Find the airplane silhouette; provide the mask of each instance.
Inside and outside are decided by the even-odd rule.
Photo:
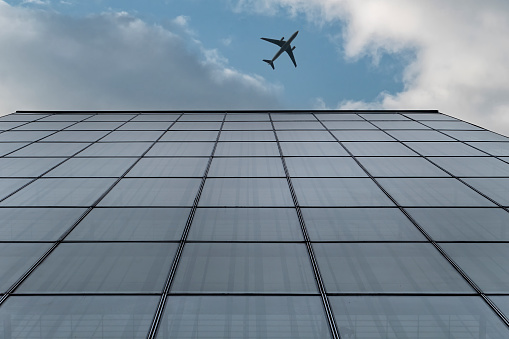
[[[297,67],[297,65],[292,51],[295,49],[295,45],[292,49],[291,44],[291,43],[295,38],[299,32],[300,31],[296,31],[288,40],[289,41],[284,41],[284,37],[281,38],[281,40],[278,40],[266,38],[261,38],[261,39],[275,44],[281,47],[280,48],[280,49],[274,56],[271,60],[268,60],[264,59],[263,61],[267,63],[274,69],[275,69],[274,65],[274,61],[284,52],[287,52],[295,67]]]

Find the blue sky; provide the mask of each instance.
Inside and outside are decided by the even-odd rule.
[[[168,0],[155,1],[127,0],[0,0],[0,43],[10,49],[0,57],[0,76],[4,76],[4,85],[0,85],[1,115],[20,109],[202,109],[208,107],[216,109],[316,109],[320,108],[389,109],[434,109],[509,135],[509,72],[507,64],[509,50],[507,46],[509,5],[501,0],[476,1],[464,0],[459,8],[456,1],[417,0],[412,2],[400,0]],[[285,54],[275,62],[275,71],[260,60],[272,57],[278,48],[259,37],[287,38],[296,30],[301,31],[294,42],[297,69]]]

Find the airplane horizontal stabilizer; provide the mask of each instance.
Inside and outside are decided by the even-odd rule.
[[[269,64],[272,68],[273,69],[275,69],[274,64],[272,60],[268,60],[264,59],[263,61]]]

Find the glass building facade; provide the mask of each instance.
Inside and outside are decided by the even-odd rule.
[[[159,112],[17,112],[0,118],[0,338],[421,338],[490,339],[509,338],[509,138],[435,111],[310,111]]]

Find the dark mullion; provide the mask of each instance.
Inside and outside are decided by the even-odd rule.
[[[314,253],[311,241],[309,237],[305,223],[291,179],[277,133],[274,124],[271,113],[269,111],[269,116],[280,155],[289,188],[296,211],[301,228],[301,229],[312,267],[315,279],[322,302],[332,338],[339,339],[340,337],[332,308],[330,305],[326,291]]]
[[[220,138],[221,132],[225,122],[227,114],[228,113],[224,112],[223,119],[207,164],[198,190],[192,206],[175,255],[162,291],[160,300],[156,309],[155,314],[147,335],[147,339],[152,339],[156,336],[166,304],[169,292],[184,249],[190,229],[205,183],[214,155],[216,149]]]

